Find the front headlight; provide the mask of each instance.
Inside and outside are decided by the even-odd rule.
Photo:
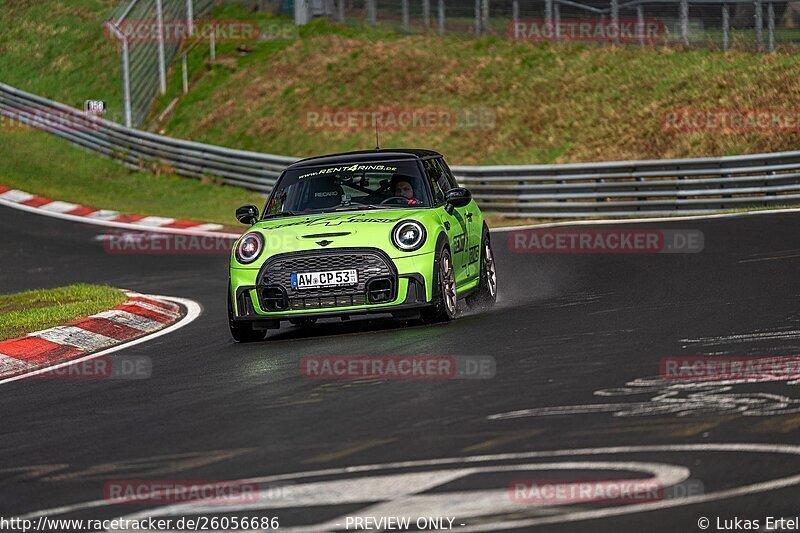
[[[407,220],[399,223],[392,229],[392,240],[394,245],[399,249],[403,251],[413,251],[418,249],[424,244],[426,237],[426,232],[424,226],[418,222],[411,220]]]
[[[259,257],[263,250],[264,246],[263,238],[260,233],[254,232],[250,232],[241,238],[236,248],[235,255],[238,262],[242,264],[249,264],[253,262]]]

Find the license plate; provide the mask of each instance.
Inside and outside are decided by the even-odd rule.
[[[327,287],[349,285],[356,285],[358,282],[357,270],[353,269],[343,270],[317,272],[297,273],[291,275],[291,284],[293,288],[297,289]]]

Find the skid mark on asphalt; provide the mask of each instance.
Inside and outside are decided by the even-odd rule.
[[[713,429],[726,422],[739,419],[734,416],[726,416],[722,417],[714,417],[710,420],[705,418],[701,421],[690,420],[676,421],[671,418],[659,420],[649,420],[645,423],[626,423],[615,425],[606,424],[595,428],[570,432],[567,436],[574,437],[591,437],[601,434],[606,435],[645,434],[653,436],[675,437],[680,438],[697,436]]]
[[[785,416],[777,417],[760,422],[749,431],[754,433],[765,433],[769,434],[780,433],[790,433],[800,429],[800,416],[794,415],[796,416]]]
[[[459,451],[466,453],[472,453],[485,451],[490,449],[509,444],[516,443],[520,441],[531,437],[540,435],[546,431],[545,429],[535,429],[522,432],[514,432],[500,435],[496,437],[484,440],[481,442],[464,447]]]
[[[303,461],[303,464],[314,464],[330,462],[354,455],[366,450],[384,445],[399,440],[396,438],[389,438],[387,439],[380,439],[363,441],[352,445],[346,448],[336,451],[324,453],[314,456]]]

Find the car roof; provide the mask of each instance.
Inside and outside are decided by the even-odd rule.
[[[311,166],[333,164],[341,164],[355,162],[364,162],[392,160],[412,160],[433,157],[441,157],[441,154],[435,151],[422,149],[382,149],[378,150],[371,150],[357,151],[319,156],[303,159],[292,164],[286,170]]]

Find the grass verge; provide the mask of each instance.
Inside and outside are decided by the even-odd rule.
[[[0,132],[0,142],[5,150],[0,160],[0,184],[57,200],[78,203],[93,207],[117,210],[127,214],[150,215],[231,225],[239,225],[234,216],[235,208],[250,202],[261,207],[265,201],[265,195],[238,188],[157,172],[133,172],[115,162],[77,148],[49,134],[37,131],[21,130],[13,132]]]
[[[83,284],[78,284],[59,288],[42,290],[35,290],[9,295],[0,295],[0,341],[21,336],[28,333],[57,326],[110,309],[124,302],[127,298],[123,292],[112,287]]]

